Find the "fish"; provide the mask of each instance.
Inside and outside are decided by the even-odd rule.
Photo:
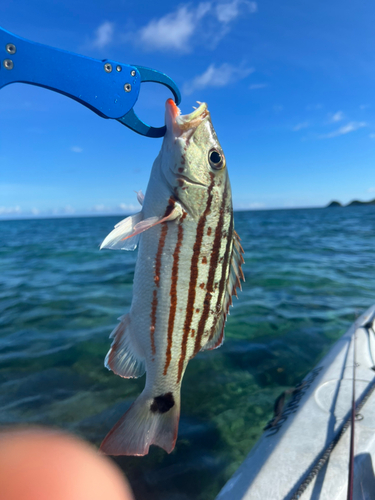
[[[214,129],[206,103],[199,103],[199,107],[190,114],[182,115],[172,99],[167,99],[165,116],[166,131],[160,152],[153,165],[145,195],[139,190],[137,198],[142,207],[140,212],[121,221],[105,239],[100,248],[134,250],[138,245],[138,254],[134,276],[132,304],[128,313],[119,318],[120,322],[111,334],[112,344],[105,360],[105,367],[124,378],[138,378],[146,372],[146,383],[143,391],[128,410],[109,432],[102,443],[100,450],[107,455],[147,455],[150,445],[159,446],[169,454],[174,449],[177,437],[180,414],[180,393],[182,381],[188,362],[201,351],[215,349],[224,342],[224,327],[232,300],[244,277],[241,267],[244,261],[240,239],[234,228],[232,197],[225,156]]]

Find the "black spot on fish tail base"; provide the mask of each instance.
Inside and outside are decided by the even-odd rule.
[[[151,412],[156,413],[160,413],[162,414],[168,412],[175,404],[174,398],[172,392],[168,392],[168,393],[155,397],[150,407]]]

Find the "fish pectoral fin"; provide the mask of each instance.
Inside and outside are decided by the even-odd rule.
[[[99,249],[105,248],[112,249],[133,250],[137,247],[139,240],[139,235],[143,232],[161,223],[175,220],[184,213],[180,204],[174,203],[173,209],[167,215],[161,216],[153,216],[143,220],[143,213],[142,211],[127,218],[117,224],[114,229],[105,239]]]
[[[175,203],[173,210],[167,215],[156,215],[143,220],[143,213],[140,212],[129,217],[116,224],[115,228],[106,238],[100,246],[100,250],[103,248],[109,248],[112,250],[136,250],[138,243],[140,234],[163,222],[171,221],[181,216],[183,212],[181,207],[179,204]]]
[[[139,241],[139,237],[132,238],[132,236],[136,236],[136,234],[133,234],[135,226],[142,221],[143,217],[142,211],[138,213],[128,217],[121,221],[117,224],[112,232],[108,234],[108,235],[101,244],[100,249],[106,248],[111,249],[120,250],[134,250],[137,246]],[[131,238],[130,240],[127,238]]]
[[[129,313],[118,319],[122,320],[112,332],[110,336],[113,340],[111,347],[105,359],[105,366],[116,374],[124,378],[137,378],[141,376],[145,373],[145,363],[144,359],[137,355],[134,349],[132,340]]]
[[[160,216],[153,216],[143,220],[138,223],[134,227],[133,233],[126,238],[130,238],[139,234],[161,223],[172,221],[176,219],[181,216],[182,216],[183,212],[182,207],[176,202],[173,209],[168,215]]]

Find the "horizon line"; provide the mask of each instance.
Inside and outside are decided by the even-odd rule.
[[[16,216],[2,217],[0,214],[0,222],[5,221],[39,220],[60,219],[89,218],[119,217],[125,218],[134,214],[137,212],[129,212],[125,213],[94,214],[83,213],[42,215],[38,216],[34,214],[26,215],[25,214],[17,216],[14,214]],[[234,208],[232,212],[255,212],[272,211],[295,210],[310,210],[330,208],[329,206],[330,202],[326,205],[322,206],[310,206],[288,207],[264,207],[254,208],[256,207],[248,208]],[[347,208],[349,205],[341,205],[342,208]]]

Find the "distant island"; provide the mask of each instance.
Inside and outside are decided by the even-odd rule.
[[[331,201],[327,206],[327,208],[336,207],[347,207],[354,206],[371,205],[375,205],[375,199],[368,201],[363,202],[365,201],[354,200],[349,203],[346,205],[344,205],[337,201]]]

